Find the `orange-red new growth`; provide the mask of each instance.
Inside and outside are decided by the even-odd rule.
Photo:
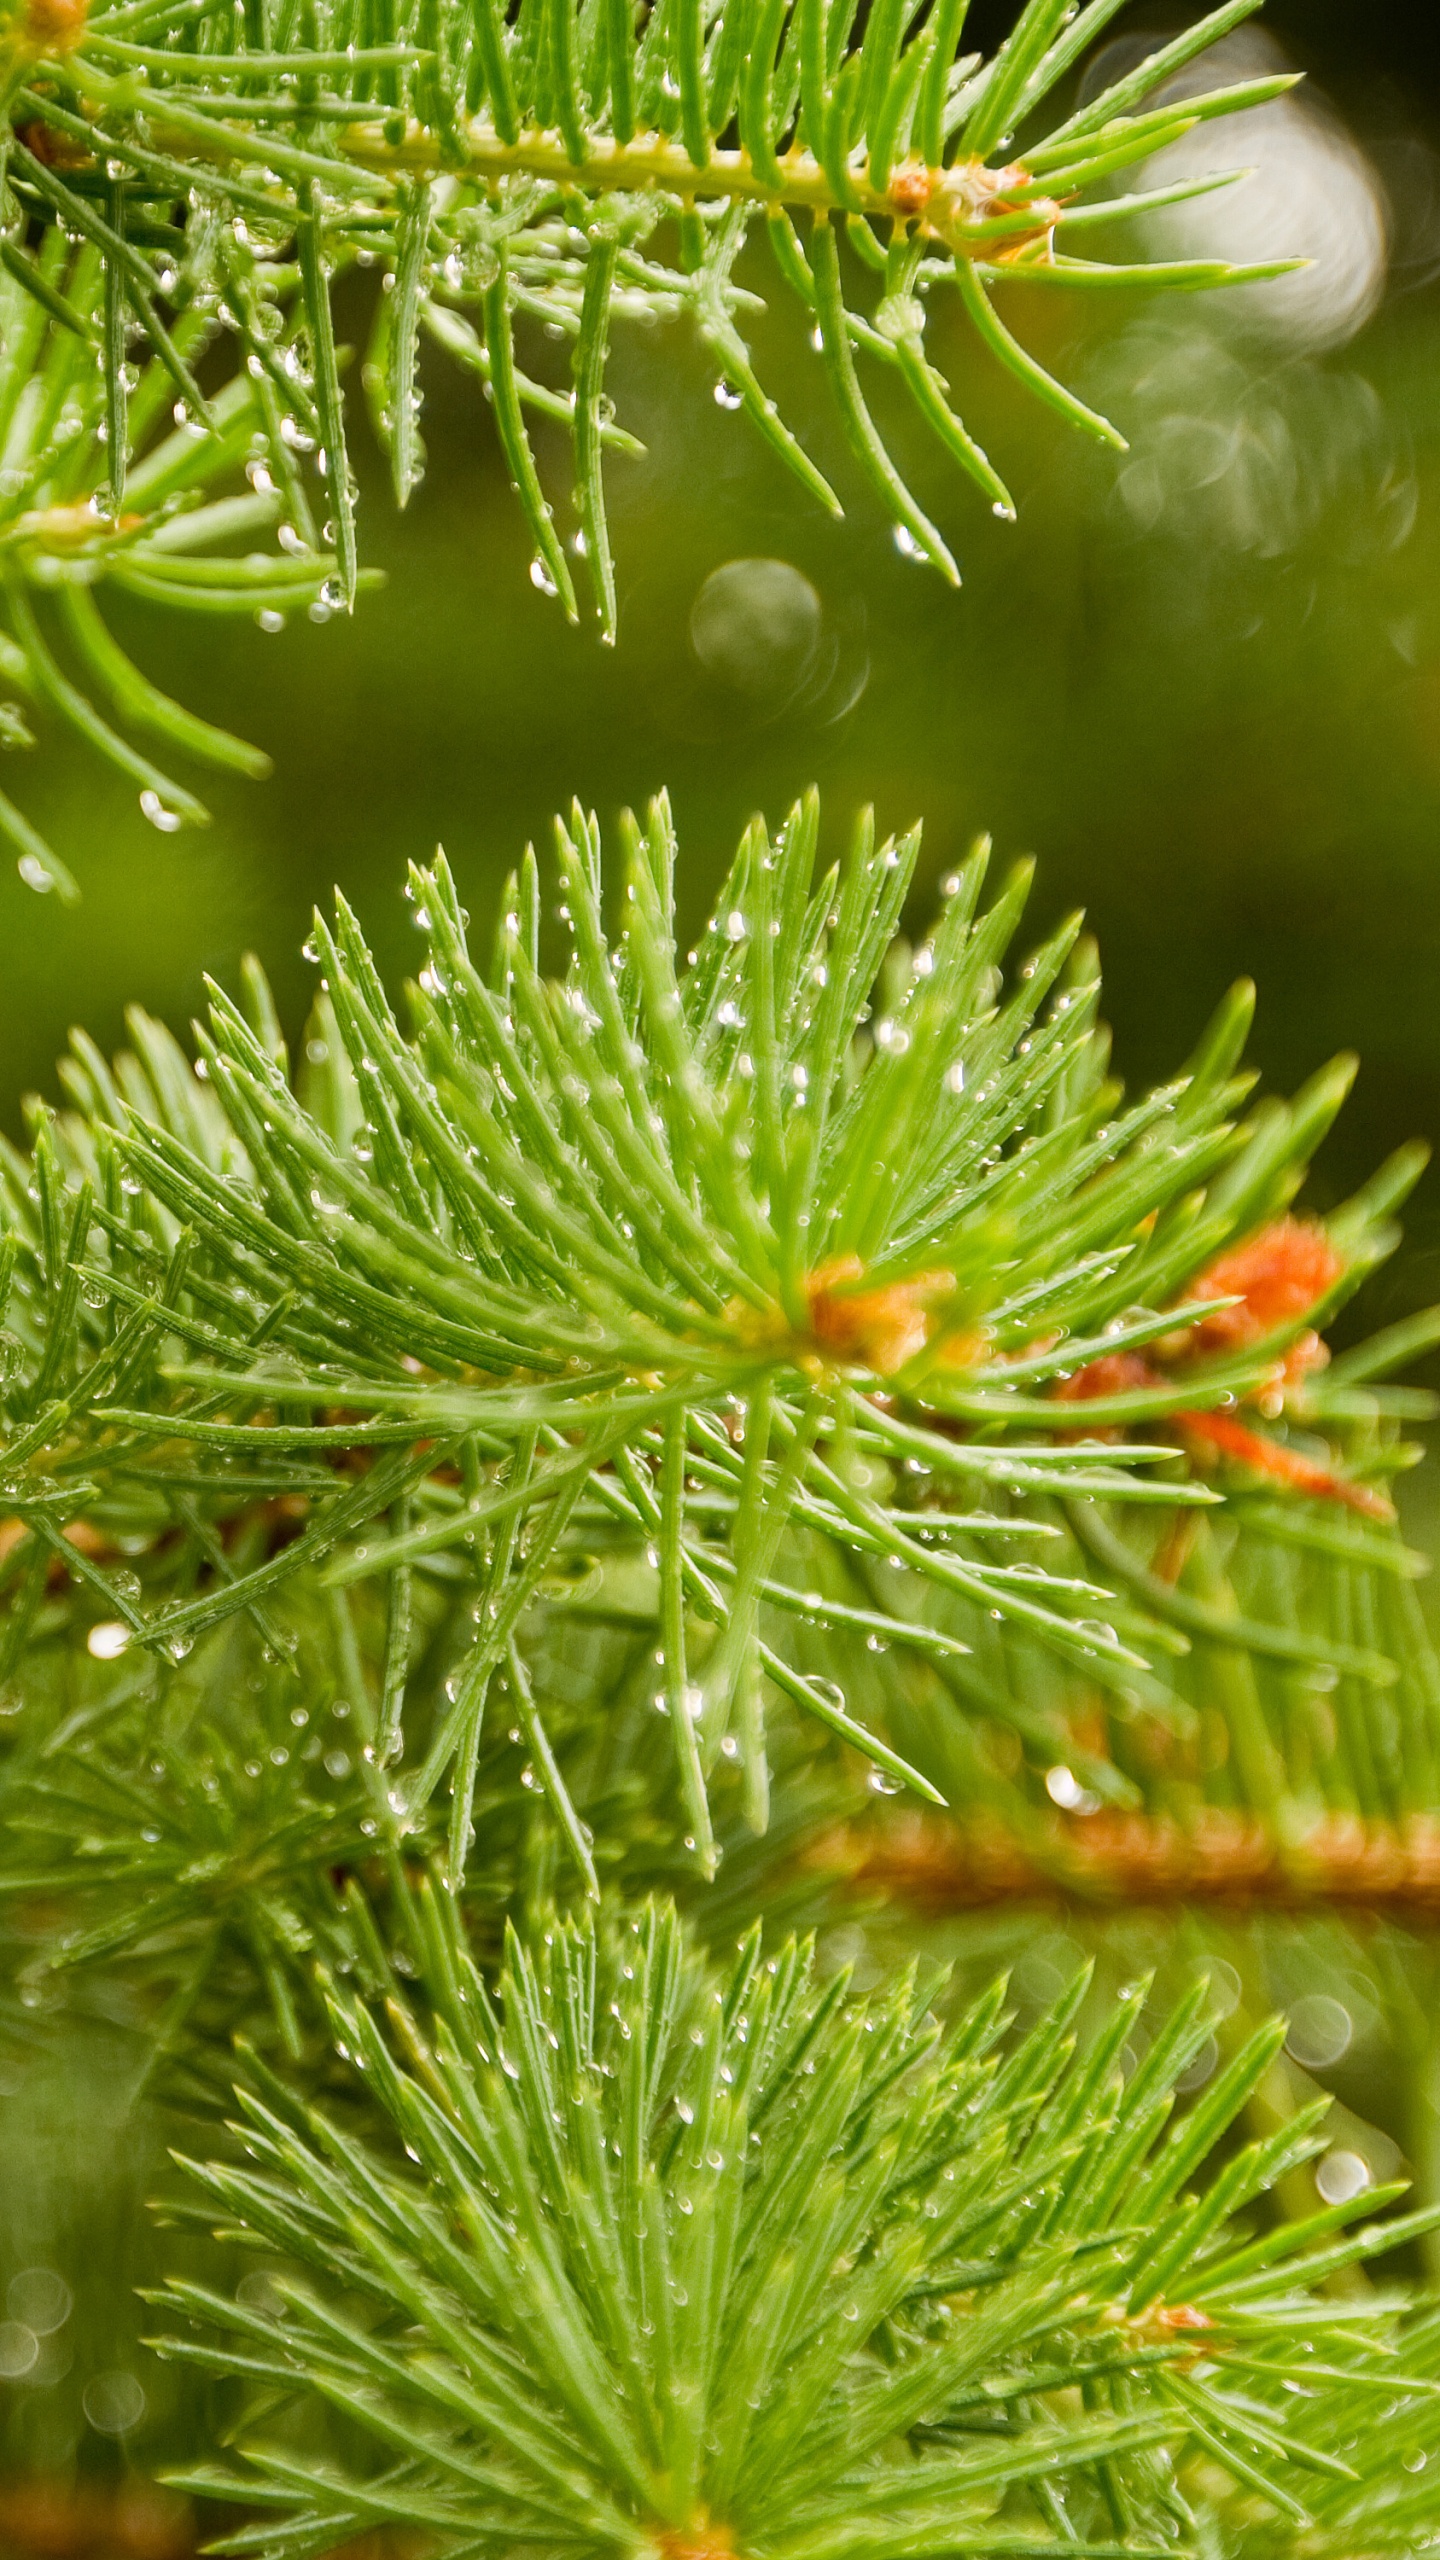
[[[1287,1215],[1242,1246],[1217,1258],[1187,1289],[1188,1300],[1227,1299],[1234,1301],[1158,1342],[1151,1357],[1136,1351],[1102,1355],[1056,1385],[1056,1402],[1085,1402],[1175,1382],[1190,1361],[1244,1350],[1304,1316],[1324,1298],[1344,1271],[1343,1259],[1322,1226]],[[1368,1487],[1348,1481],[1226,1412],[1184,1409],[1166,1419],[1193,1447],[1213,1451],[1305,1494],[1337,1500],[1378,1518],[1393,1517],[1389,1501]],[[1329,1353],[1317,1331],[1302,1330],[1252,1394],[1272,1419],[1282,1410],[1286,1390],[1326,1362]]]
[[[897,213],[906,217],[915,217],[923,212],[933,192],[935,181],[933,173],[920,162],[903,164],[892,175],[889,188],[890,201]]]
[[[706,2523],[691,2529],[670,2528],[660,2533],[655,2540],[664,2560],[734,2560],[734,2542],[728,2527]]]
[[[1211,2317],[1197,2306],[1190,2304],[1170,2304],[1160,2300],[1129,2316],[1125,2324],[1136,2335],[1147,2342],[1163,2344],[1186,2332],[1212,2332],[1215,2325]],[[1211,2350],[1198,2347],[1198,2341],[1196,2349],[1179,2359],[1175,2369],[1183,2373],[1190,2371],[1201,2356]]]
[[[1343,1273],[1343,1260],[1324,1229],[1315,1223],[1286,1216],[1234,1252],[1219,1257],[1191,1287],[1191,1299],[1233,1297],[1237,1302],[1201,1319],[1188,1333],[1187,1356],[1207,1356],[1242,1350],[1305,1315],[1325,1297]],[[1268,1394],[1283,1396],[1284,1389],[1325,1364],[1329,1354],[1317,1331],[1307,1328],[1290,1344],[1269,1385]]]
[[[1369,1516],[1388,1521],[1395,1515],[1389,1499],[1362,1483],[1337,1476],[1333,1471],[1246,1425],[1232,1415],[1213,1411],[1189,1411],[1174,1416],[1177,1427],[1192,1444],[1198,1443],[1289,1486],[1293,1490],[1321,1498],[1337,1500]]]
[[[1275,1222],[1246,1244],[1214,1261],[1188,1289],[1189,1299],[1235,1298],[1238,1302],[1200,1320],[1187,1336],[1197,1355],[1245,1347],[1309,1312],[1331,1289],[1344,1271],[1343,1260],[1322,1225],[1287,1216]]]
[[[741,1337],[750,1347],[787,1354],[808,1370],[830,1364],[865,1369],[879,1377],[892,1378],[928,1349],[947,1368],[973,1361],[982,1338],[974,1328],[959,1329],[952,1321],[956,1282],[951,1271],[939,1268],[877,1286],[865,1286],[866,1266],[853,1252],[830,1260],[803,1277],[804,1316],[798,1324],[778,1303],[760,1312],[736,1302],[729,1311]]]
[[[811,1332],[816,1345],[838,1361],[863,1365],[884,1376],[894,1375],[926,1347],[934,1300],[954,1285],[948,1274],[937,1272],[868,1291],[846,1286],[862,1278],[864,1266],[856,1255],[846,1255],[808,1275],[805,1285]]]
[[[1058,1402],[1077,1402],[1110,1397],[1162,1382],[1160,1373],[1142,1353],[1131,1351],[1103,1355],[1057,1383],[1054,1393]]]
[[[1169,2304],[1163,2301],[1150,2303],[1137,2312],[1126,2313],[1117,2306],[1108,2306],[1101,2316],[1107,2326],[1124,2327],[1145,2340],[1161,2343],[1186,2331],[1210,2332],[1216,2326],[1211,2317],[1197,2306],[1189,2304]],[[1181,2371],[1189,2368],[1182,2362]]]
[[[0,37],[0,51],[30,61],[70,52],[79,43],[85,31],[89,0],[25,0],[25,5],[6,17]]]
[[[17,139],[44,165],[62,172],[94,167],[94,154],[81,143],[36,117],[16,126]],[[63,511],[78,518],[82,515],[88,520],[88,531],[92,538],[97,528],[93,514],[86,505]],[[66,49],[61,44],[52,43],[39,49],[55,52]],[[46,510],[46,514],[59,515],[62,510]],[[26,57],[33,58],[33,46]]]

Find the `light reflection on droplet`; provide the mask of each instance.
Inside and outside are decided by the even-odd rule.
[[[1340,2001],[1327,1994],[1316,1993],[1297,2000],[1290,2013],[1285,2049],[1304,2070],[1326,2070],[1341,2060],[1351,2044],[1355,2025],[1349,2009]]]
[[[163,833],[175,833],[184,824],[180,814],[168,807],[154,788],[146,788],[139,794],[139,803],[142,813],[151,825]]]
[[[1318,2163],[1314,2173],[1317,2190],[1326,2204],[1337,2204],[1348,2202],[1368,2188],[1372,2182],[1370,2167],[1356,2151],[1338,2148],[1326,2153]]]
[[[1045,1788],[1052,1802],[1062,1809],[1084,1815],[1092,1814],[1099,1810],[1100,1800],[1092,1791],[1085,1788],[1066,1764],[1056,1764],[1045,1773]]]
[[[823,611],[820,597],[808,578],[790,562],[768,558],[738,558],[726,562],[705,578],[690,614],[690,640],[696,656],[711,675],[751,697],[792,696],[808,676],[820,645]]]
[[[1107,345],[1089,376],[1089,390],[1127,425],[1132,452],[1107,485],[1106,507],[1112,524],[1133,534],[1162,537],[1203,555],[1212,574],[1226,555],[1273,561],[1314,545],[1328,568],[1361,564],[1396,551],[1410,535],[1417,509],[1417,483],[1405,426],[1362,373],[1319,363],[1260,364],[1201,320],[1169,314],[1145,318]]]
[[[0,2323],[0,2379],[19,2380],[33,2368],[39,2355],[39,2340],[27,2324],[11,2321]]]
[[[1185,2068],[1176,2078],[1175,2087],[1180,2094],[1190,2095],[1207,2084],[1213,2075],[1219,2060],[1218,2042],[1212,2033],[1205,2041]]]
[[[1149,161],[1130,183],[1138,189],[1176,185],[1210,173],[1245,170],[1241,182],[1146,215],[1142,225],[1149,254],[1166,258],[1220,258],[1237,264],[1303,258],[1307,265],[1282,277],[1217,293],[1221,326],[1275,350],[1311,354],[1346,343],[1371,315],[1384,287],[1388,246],[1383,190],[1371,163],[1318,92],[1309,84],[1267,104],[1198,126]],[[1229,36],[1146,101],[1153,106],[1290,67],[1280,45],[1259,30],[1244,29]]]
[[[72,2293],[64,2279],[53,2269],[41,2265],[21,2270],[11,2281],[7,2290],[6,2307],[12,2321],[22,2325],[39,2337],[50,2336],[64,2325],[72,2308]]]
[[[81,2399],[84,2413],[91,2427],[101,2434],[121,2435],[130,2432],[145,2414],[146,2394],[137,2377],[129,2372],[119,2370],[96,2374],[87,2384]]]

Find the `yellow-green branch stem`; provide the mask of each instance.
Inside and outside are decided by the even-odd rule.
[[[383,122],[344,127],[336,136],[335,178],[360,169],[385,180],[410,175],[459,175],[489,183],[524,174],[587,194],[654,192],[688,202],[719,199],[825,215],[837,211],[912,223],[961,254],[993,254],[1002,241],[1008,251],[1050,230],[1059,208],[1045,197],[1014,205],[1013,194],[1030,180],[1020,164],[997,169],[975,159],[932,170],[916,159],[897,164],[883,189],[872,184],[862,166],[848,171],[843,198],[822,165],[798,146],[779,157],[779,187],[740,149],[715,149],[700,166],[682,142],[657,133],[638,133],[628,144],[597,134],[578,163],[556,132],[532,128],[508,143],[484,116],[462,129],[463,157],[417,122],[396,142]],[[87,62],[70,64],[71,77],[100,105],[145,114],[153,142],[178,159],[264,159],[270,146],[265,135],[208,115],[175,113],[185,105],[133,80],[109,80]],[[283,169],[293,154],[279,144],[274,164]],[[317,155],[305,155],[321,184]]]
[[[825,169],[804,149],[794,148],[779,158],[780,187],[756,169],[745,150],[714,150],[700,167],[682,143],[656,133],[638,135],[626,144],[597,135],[580,164],[572,161],[559,135],[534,129],[508,144],[486,120],[476,118],[464,132],[469,174],[496,179],[521,172],[590,193],[655,191],[685,199],[722,198],[817,212],[846,211],[886,219],[917,220],[924,229],[953,243],[955,234],[1009,211],[1005,199],[1029,174],[1018,166],[997,170],[975,160],[932,171],[916,160],[897,164],[885,189],[875,188],[860,170],[852,171],[843,201]],[[434,136],[417,125],[397,144],[390,144],[378,122],[374,127],[348,128],[340,145],[346,159],[378,171],[437,172],[448,165]],[[1044,229],[1054,208],[1032,204],[1025,208],[1029,228]]]

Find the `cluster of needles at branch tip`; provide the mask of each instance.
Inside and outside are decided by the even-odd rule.
[[[156,2300],[185,2326],[158,2341],[165,2356],[248,2381],[255,2401],[237,2465],[189,2470],[183,2484],[259,2511],[224,2548],[279,2551],[411,2518],[447,2543],[484,2551],[560,2536],[572,2550],[717,2560],[730,2553],[1076,2552],[1091,2560],[1204,2548],[1199,2471],[1241,2512],[1257,2498],[1282,2546],[1342,2552],[1359,2524],[1381,2549],[1408,2549],[1430,2507],[1412,2466],[1438,2429],[1433,2313],[1402,2327],[1381,2300],[1323,2290],[1336,2275],[1432,2224],[1434,2212],[1362,2223],[1393,2187],[1303,2220],[1256,2227],[1252,2208],[1323,2143],[1324,2101],[1212,2162],[1274,2057],[1284,2026],[1258,2029],[1204,2100],[1166,2126],[1175,2087],[1208,2033],[1205,1985],[1153,2028],[1143,2063],[1120,2059],[1147,1987],[1130,1985],[1088,2048],[1075,2036],[1084,1972],[1043,2024],[1008,2042],[1001,1984],[942,2029],[912,1976],[859,2004],[793,1940],[766,1958],[758,1928],[718,1973],[688,1954],[670,1911],[510,1938],[496,1999],[475,1967],[448,1897],[424,1887],[407,1901],[409,1982],[370,2000],[328,1985],[332,2032],[370,2100],[365,2136],[252,2066],[233,2161],[187,2164],[200,2190],[187,2209],[289,2263],[260,2306],[181,2279]],[[308,2460],[275,2420],[319,2403],[348,2422],[338,2459]]]
[[[113,1068],[81,1037],[64,1072],[70,1100],[7,1177],[9,1370],[3,1455],[9,1671],[58,1581],[94,1620],[92,1653],[173,1675],[245,1626],[305,1717],[312,1607],[345,1634],[358,1759],[344,1795],[359,1837],[443,1846],[454,1883],[465,1877],[502,1733],[589,1893],[605,1860],[606,1766],[571,1750],[591,1676],[658,1721],[686,1857],[713,1872],[728,1822],[766,1830],[774,1733],[859,1754],[877,1790],[960,1804],[997,1729],[1034,1799],[1084,1817],[1146,1806],[1184,1832],[1230,1805],[1292,1861],[1336,1818],[1378,1827],[1418,1875],[1438,1691],[1388,1486],[1413,1455],[1399,1428],[1426,1400],[1384,1379],[1436,1336],[1423,1315],[1325,1362],[1322,1329],[1396,1242],[1393,1211],[1424,1162],[1408,1147],[1321,1224],[1290,1205],[1353,1072],[1339,1059],[1289,1103],[1249,1101],[1239,1062],[1252,997],[1238,988],[1175,1081],[1131,1101],[1111,1076],[1093,951],[1073,918],[1005,974],[1029,879],[1022,865],[985,907],[983,847],[953,877],[928,938],[895,940],[920,848],[859,829],[846,861],[821,871],[813,797],[773,837],[755,821],[689,961],[673,945],[674,838],[664,802],[621,829],[619,936],[606,930],[599,830],[578,810],[555,838],[570,961],[558,978],[539,968],[540,873],[532,855],[506,889],[491,966],[478,968],[444,859],[410,882],[427,949],[403,1032],[345,902],[307,945],[323,983],[296,1077],[258,969],[237,1002],[215,989],[193,1072],[159,1028],[135,1017],[136,1052]],[[555,1665],[582,1627],[595,1654],[584,1679]]]

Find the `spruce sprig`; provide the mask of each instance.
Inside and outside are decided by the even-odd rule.
[[[1190,2109],[1172,2118],[1175,2083],[1207,2037],[1206,1986],[1142,2031],[1143,1985],[1125,1994],[1096,2040],[1076,2049],[1083,1974],[1039,2027],[1007,2044],[1002,1984],[943,2029],[910,1978],[858,2005],[793,1942],[766,1957],[756,1929],[720,1978],[687,1956],[670,1912],[511,1937],[493,2004],[444,1892],[413,1897],[408,1970],[423,1977],[424,2008],[392,1981],[386,2010],[335,1984],[332,2029],[365,2094],[362,2120],[306,2105],[264,2071],[241,2092],[240,2159],[190,2166],[204,2199],[189,2212],[264,2253],[269,2278],[236,2300],[180,2279],[160,2298],[188,2324],[159,2347],[245,2386],[239,2467],[190,2469],[183,2484],[252,2511],[220,2547],[297,2557],[385,2525],[419,2529],[446,2551],[647,2552],[682,2560],[761,2551],[783,2560],[1001,2550],[1110,2556],[1208,2547],[1228,2515],[1274,2550],[1414,2549],[1434,2510],[1412,2471],[1440,2429],[1433,2320],[1407,2334],[1386,2291],[1327,2291],[1339,2275],[1429,2229],[1440,2209],[1363,2224],[1394,2187],[1292,2222],[1266,2218],[1274,2184],[1323,2146],[1324,2099],[1258,2140],[1233,2139],[1284,2030],[1262,2026]]]
[[[4,41],[14,273],[30,272],[22,224],[68,225],[104,262],[110,470],[117,503],[127,444],[123,344],[132,324],[187,386],[182,350],[161,309],[183,307],[197,267],[222,271],[221,315],[246,364],[266,385],[268,451],[278,486],[297,445],[317,453],[344,602],[354,600],[359,558],[332,286],[358,260],[385,268],[369,368],[372,402],[402,506],[420,474],[419,355],[429,342],[481,377],[535,546],[534,577],[578,615],[571,561],[532,455],[525,411],[558,419],[573,439],[576,542],[604,637],[615,635],[615,591],[601,480],[605,448],[630,442],[611,422],[605,372],[615,322],[689,320],[714,358],[722,400],[742,409],[808,494],[838,514],[841,502],[759,381],[744,332],[758,274],[741,252],[760,220],[781,280],[812,328],[853,463],[911,551],[958,580],[952,549],[908,488],[873,415],[861,371],[892,383],[998,514],[1014,514],[1005,486],[958,416],[925,332],[932,289],[952,287],[980,347],[1064,418],[1114,447],[1124,439],[1031,357],[992,301],[995,286],[1190,290],[1249,282],[1282,270],[1205,261],[1137,266],[1092,260],[1088,240],[1137,208],[1199,191],[1194,185],[1116,197],[1112,182],[1205,120],[1265,102],[1290,84],[1282,75],[1166,100],[1166,82],[1248,14],[1257,0],[1231,0],[1080,108],[1050,103],[1119,0],[1030,0],[993,59],[963,52],[964,0],[939,0],[926,12],[785,0],[661,0],[635,17],[603,0],[523,0],[512,10],[445,0],[255,0],[119,0],[94,9],[28,0],[11,10]],[[568,381],[531,380],[517,355],[516,330],[538,323],[570,345]],[[293,294],[304,326],[276,341],[275,301]]]
[[[191,272],[173,327],[141,367],[132,362],[129,311],[117,311],[101,251],[82,228],[76,249],[59,221],[45,231],[33,255],[10,241],[0,253],[0,678],[23,697],[2,707],[4,745],[30,746],[29,710],[61,725],[138,788],[142,810],[163,832],[208,822],[204,803],[133,741],[130,731],[211,766],[259,778],[271,769],[266,754],[173,702],[138,669],[109,629],[97,597],[106,591],[189,613],[242,614],[275,626],[298,610],[323,618],[339,603],[335,563],[304,508],[290,550],[267,543],[291,503],[265,459],[272,449],[264,388],[243,371],[207,400],[193,374],[219,329],[214,280],[199,290],[200,240],[190,243]],[[71,873],[7,794],[0,794],[0,825],[29,887],[72,901],[78,893]],[[182,233],[156,222],[146,234],[159,257],[182,254]]]
[[[733,1760],[754,1825],[767,1814],[766,1701],[780,1695],[870,1759],[880,1780],[936,1797],[934,1741],[906,1755],[883,1666],[889,1650],[941,1682],[947,1716],[1008,1722],[1035,1768],[1133,1804],[1146,1783],[1082,1739],[1086,1697],[1194,1728],[1179,1663],[1193,1648],[1228,1700],[1238,1762],[1263,1798],[1268,1768],[1237,1664],[1343,1677],[1357,1717],[1399,1676],[1404,1715],[1433,1752],[1433,1674],[1384,1497],[1384,1388],[1315,1385],[1314,1328],[1395,1241],[1390,1213],[1421,1161],[1407,1149],[1328,1224],[1321,1297],[1212,1337],[1237,1296],[1214,1295],[1217,1254],[1274,1227],[1350,1079],[1343,1060],[1297,1098],[1241,1111],[1246,995],[1228,1000],[1180,1079],[1128,1106],[1109,1077],[1094,961],[1072,920],[1005,981],[1024,878],[981,909],[982,852],[957,874],[932,937],[889,951],[919,850],[860,831],[847,864],[816,881],[813,800],[774,838],[752,826],[695,954],[679,967],[670,912],[674,845],[664,804],[624,832],[620,937],[606,934],[598,830],[578,816],[557,838],[570,964],[559,979],[539,970],[540,875],[531,858],[507,892],[491,971],[477,970],[444,862],[411,882],[427,953],[404,1036],[348,909],[314,931],[324,982],[297,1091],[259,973],[242,1008],[216,990],[195,1071],[152,1025],[116,1074],[81,1040],[67,1072],[77,1111],[45,1125],[6,1182],[13,1362],[5,1398],[6,1670],[21,1664],[57,1571],[125,1643],[175,1663],[242,1615],[306,1700],[306,1626],[345,1600],[382,1827],[403,1837],[449,1783],[451,1879],[464,1875],[488,1701],[502,1683],[557,1823],[591,1888],[594,1857],[530,1669],[536,1632],[568,1605],[653,1634],[656,1682],[699,1863],[714,1865],[711,1782]],[[1365,1606],[1337,1624],[1341,1585],[1270,1571],[1238,1607],[1204,1523],[1228,1478],[1217,1417],[1279,1397],[1279,1422],[1242,1433],[1243,1461],[1320,1487],[1290,1511],[1301,1548],[1324,1551],[1354,1501],[1375,1512],[1353,1554]],[[450,1671],[416,1679],[415,1591],[459,1586],[473,1615]],[[1350,1473],[1301,1456],[1307,1413],[1350,1450]],[[818,1640],[849,1649],[842,1683],[808,1664]],[[1413,1349],[1414,1327],[1369,1354],[1376,1373]],[[1108,1365],[1130,1361],[1144,1382],[1110,1390]]]

